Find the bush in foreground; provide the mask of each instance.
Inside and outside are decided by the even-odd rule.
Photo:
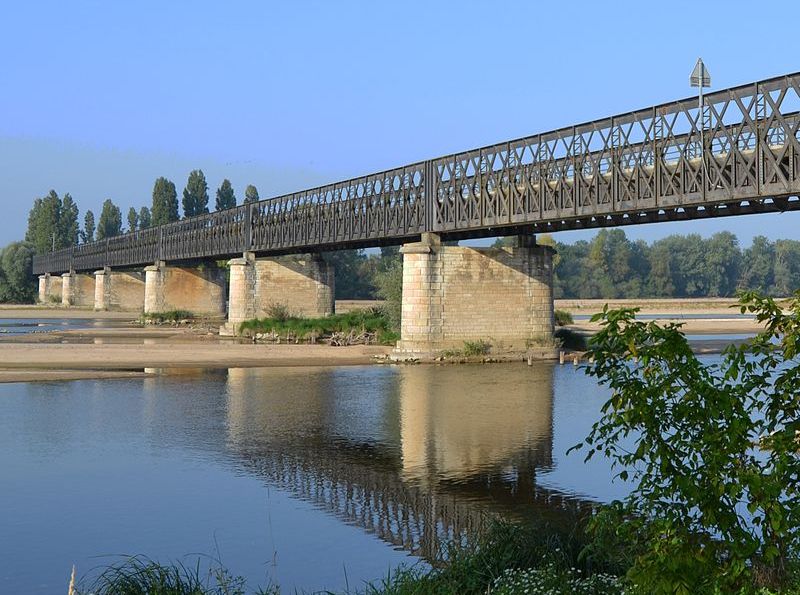
[[[766,329],[749,343],[728,347],[718,364],[705,364],[694,355],[679,325],[636,321],[634,309],[606,310],[593,318],[602,323],[602,330],[589,341],[594,362],[586,370],[613,392],[586,441],[587,460],[597,452],[611,458],[622,480],[632,480],[633,490],[625,500],[608,506],[590,525],[598,550],[619,552],[632,560],[628,578],[646,594],[756,593],[759,588],[789,589],[800,553],[800,460],[798,439],[800,424],[800,292],[784,305],[751,293],[741,296],[741,312],[751,312]]]

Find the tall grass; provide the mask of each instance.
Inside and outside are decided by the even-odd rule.
[[[181,562],[162,564],[146,557],[132,556],[108,567],[96,578],[84,584],[84,580],[75,591],[77,595],[243,595],[247,594],[244,578],[234,577],[225,569],[217,564],[203,564],[199,556],[194,565],[187,565]],[[275,587],[268,590],[258,590],[255,594],[270,595],[279,593]]]

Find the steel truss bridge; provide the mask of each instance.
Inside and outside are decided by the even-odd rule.
[[[702,110],[694,97],[392,169],[37,256],[34,260],[34,274],[146,265],[154,262],[233,257],[248,252],[270,255],[403,243],[430,231],[451,239],[543,232],[800,209],[800,72],[706,94]]]

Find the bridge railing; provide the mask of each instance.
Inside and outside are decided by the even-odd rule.
[[[544,222],[560,223],[581,218],[794,195],[800,192],[800,117],[800,73],[707,94],[702,112],[691,98],[422,162],[270,199],[36,257],[34,273],[112,266],[136,265],[156,261],[229,256],[246,251],[267,253],[319,249],[401,240],[428,231],[447,233]]]

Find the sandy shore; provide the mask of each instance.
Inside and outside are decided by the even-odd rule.
[[[130,321],[139,318],[140,312],[100,311],[96,311],[86,308],[73,308],[31,305],[8,305],[2,304],[0,308],[0,318],[11,319],[93,319]]]
[[[375,356],[388,354],[392,347],[382,346],[331,347],[327,345],[266,345],[218,339],[213,324],[206,323],[191,327],[125,325],[139,316],[134,312],[94,312],[90,310],[31,306],[0,306],[0,318],[68,319],[95,319],[120,321],[111,328],[74,329],[44,333],[0,337],[0,382],[40,381],[143,376],[146,369],[356,365],[373,363]],[[728,343],[724,338],[714,339],[719,334],[754,334],[761,329],[752,318],[730,318],[739,311],[730,307],[737,302],[733,299],[704,300],[556,300],[556,307],[577,314],[597,313],[607,301],[611,307],[641,307],[643,313],[660,315],[659,321],[673,320],[684,324],[683,331],[690,335],[708,335],[708,340],[697,341],[698,352],[718,352]],[[370,307],[380,302],[354,301],[337,302],[337,310]],[[588,333],[596,332],[600,326],[587,320],[579,320],[569,328]],[[704,318],[682,318],[688,314],[711,316]]]

